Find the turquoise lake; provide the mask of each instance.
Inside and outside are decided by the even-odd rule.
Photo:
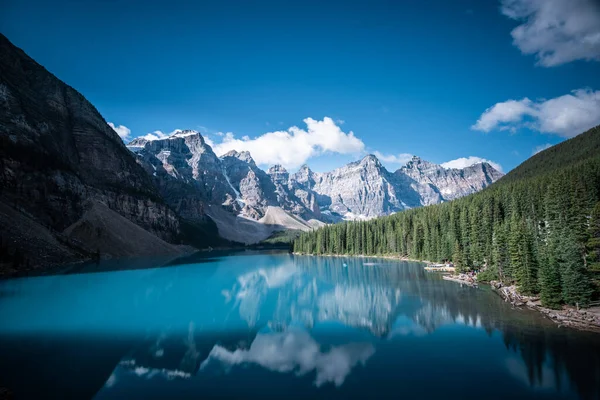
[[[560,327],[533,311],[512,308],[486,287],[472,288],[442,280],[441,274],[423,271],[423,264],[384,259],[295,256],[287,253],[242,251],[225,253],[213,252],[172,261],[138,260],[83,266],[65,274],[0,280],[0,385],[9,388],[17,399],[89,399],[312,398],[479,399],[600,399],[600,335]]]

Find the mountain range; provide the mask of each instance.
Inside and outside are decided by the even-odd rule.
[[[278,164],[265,171],[258,167],[248,152],[231,151],[218,157],[201,134],[195,131],[179,131],[161,140],[135,139],[126,146],[93,105],[74,89],[58,79],[0,34],[0,240],[0,264],[15,270],[67,263],[93,257],[118,257],[166,254],[176,255],[199,247],[258,242],[286,228],[301,231],[344,220],[367,219],[408,209],[447,201],[481,190],[503,176],[486,162],[461,169],[447,169],[415,157],[399,170],[390,173],[373,154],[330,172],[314,172],[306,164],[293,174]]]
[[[504,176],[487,163],[479,163],[463,169],[447,169],[414,156],[406,165],[394,172],[388,171],[375,156],[370,154],[357,161],[331,171],[322,173],[313,171],[305,164],[296,172],[291,174],[281,165],[273,165],[266,171],[259,168],[248,151],[231,151],[218,157],[200,133],[192,130],[178,131],[167,138],[151,140],[136,138],[127,146],[136,156],[138,161],[153,178],[163,197],[178,214],[190,219],[210,217],[216,222],[221,236],[233,241],[252,243],[262,240],[280,228],[307,230],[328,223],[334,223],[346,220],[365,220],[417,207],[440,203],[479,191]],[[256,229],[256,222],[262,225],[271,225],[273,229]]]

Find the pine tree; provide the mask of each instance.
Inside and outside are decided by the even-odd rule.
[[[510,223],[510,227],[508,241],[508,248],[509,252],[510,268],[512,272],[512,277],[518,281],[520,276],[523,274],[525,256],[523,247],[524,237],[521,223],[514,213]]]
[[[464,207],[461,209],[459,222],[460,230],[460,238],[462,267],[465,271],[471,266],[470,239],[471,239],[470,232],[470,223],[467,209],[468,208]]]
[[[499,279],[507,283],[513,279],[512,269],[510,267],[510,263],[508,245],[505,225],[497,224],[493,234],[492,266],[493,264],[497,271]]]
[[[589,238],[586,244],[586,262],[589,271],[600,272],[600,202],[597,202],[592,211],[589,222],[588,233]]]
[[[543,306],[556,309],[560,308],[562,301],[562,296],[560,270],[559,260],[557,258],[557,238],[555,234],[554,236],[548,238],[546,246],[543,248],[539,270],[539,275],[540,297]]]
[[[592,297],[593,291],[580,251],[580,248],[576,241],[573,233],[564,231],[559,250],[563,257],[559,261],[561,273],[562,286],[562,290],[564,301],[569,304],[584,307],[588,305]]]
[[[568,210],[568,225],[576,240],[581,246],[582,252],[587,239],[587,222],[588,224],[587,215],[587,202],[585,190],[582,182],[578,181],[575,185],[571,201],[571,205]]]
[[[464,272],[468,269],[467,268],[464,263],[464,260],[463,253],[458,242],[459,241],[455,241],[454,249],[452,259],[456,269],[459,272]]]
[[[531,223],[524,225],[524,252],[525,258],[523,264],[524,268],[520,277],[519,278],[519,284],[521,289],[524,294],[534,294],[538,292],[538,255],[537,242],[535,236],[535,231]]]

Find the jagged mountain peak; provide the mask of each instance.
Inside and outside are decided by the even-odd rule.
[[[129,146],[134,146],[145,145],[148,141],[149,140],[143,137],[138,137],[136,138],[135,138],[126,145]]]
[[[197,131],[193,130],[176,130],[168,137],[170,138],[174,138],[191,136],[196,135],[203,139],[202,135]]]
[[[308,165],[309,164],[304,164],[298,169],[301,170],[307,171],[311,172],[312,171]]]
[[[230,151],[226,153],[221,156],[220,157],[220,158],[231,157],[236,157],[236,159],[238,154],[240,154],[235,150],[230,150]]]
[[[276,164],[272,166],[269,169],[267,173],[271,175],[274,174],[281,174],[288,173],[288,172],[285,167],[284,167],[280,164]]]
[[[378,165],[382,165],[381,164],[378,158],[373,154],[367,154],[367,155],[363,157],[363,159],[359,162],[362,164],[369,163],[373,163]]]
[[[267,173],[271,178],[271,179],[275,184],[279,184],[284,185],[288,183],[289,177],[289,173],[281,164],[277,164],[272,166],[268,169]]]
[[[498,172],[500,172],[489,163],[484,161],[485,162],[479,162],[463,168],[461,169],[464,170],[468,169],[475,170],[492,170]]]
[[[374,155],[372,154],[368,154],[361,159],[350,163],[345,166],[341,167],[335,170],[343,170],[350,167],[355,167],[359,166],[364,168],[365,167],[373,166],[378,169],[382,169],[384,168],[379,159]]]
[[[140,151],[145,147],[147,143],[154,142],[161,142],[169,140],[173,140],[184,139],[188,138],[193,141],[195,140],[199,141],[201,146],[208,146],[204,138],[198,131],[192,130],[181,130],[177,129],[174,132],[167,136],[161,137],[157,137],[156,135],[152,134],[135,138],[128,143],[126,145],[128,149],[136,153]]]
[[[149,140],[143,137],[136,137],[125,146],[131,151],[135,153],[136,153],[142,150],[149,141]]]
[[[249,151],[243,151],[239,152],[235,150],[231,150],[220,157],[221,159],[225,159],[227,157],[232,157],[236,158],[241,161],[245,162],[252,165],[255,165],[255,161],[253,159]]]
[[[298,170],[296,173],[292,174],[293,177],[302,180],[310,179],[319,173],[315,173],[307,164],[303,164]]]
[[[421,158],[421,157],[414,155],[410,161],[404,166],[400,169],[421,169],[438,168],[442,168],[440,165],[430,162]]]
[[[413,158],[407,165],[396,171],[396,175],[400,176],[404,175],[419,183],[424,188],[430,187],[435,188],[435,193],[426,194],[423,190],[420,197],[426,198],[424,204],[433,204],[440,201],[446,201],[455,199],[478,191],[486,187],[503,176],[503,174],[495,169],[488,163],[479,163],[461,169],[451,168],[444,168],[443,166],[426,161],[416,157]]]

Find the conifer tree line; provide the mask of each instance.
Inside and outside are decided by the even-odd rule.
[[[596,128],[560,145],[546,156],[538,155],[483,191],[451,202],[406,211],[368,221],[347,222],[328,226],[301,235],[292,244],[295,252],[319,255],[332,254],[355,255],[398,255],[412,259],[433,261],[452,260],[459,271],[480,270],[480,280],[500,280],[507,284],[516,284],[522,294],[539,295],[543,304],[548,307],[556,308],[563,304],[586,306],[598,295],[598,279],[600,275],[600,128]],[[588,146],[582,150],[578,149],[582,144]]]

